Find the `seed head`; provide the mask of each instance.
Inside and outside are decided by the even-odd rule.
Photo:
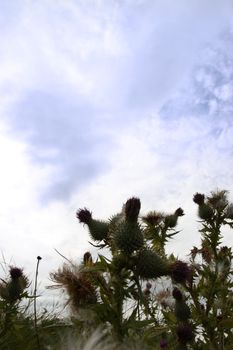
[[[158,225],[162,220],[163,218],[163,214],[158,212],[152,211],[147,214],[147,215],[142,217],[143,222],[145,222],[147,224],[154,226]]]
[[[211,196],[207,198],[207,203],[211,205],[211,207],[217,210],[223,211],[227,206],[228,204],[228,200],[227,196],[228,192],[226,190],[222,190],[222,191],[217,190],[216,192],[211,192]]]

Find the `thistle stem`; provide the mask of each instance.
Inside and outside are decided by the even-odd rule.
[[[34,324],[36,337],[38,349],[40,350],[41,349],[39,336],[38,332],[37,317],[37,305],[36,301],[37,295],[36,297],[37,291],[38,275],[39,265],[41,258],[39,255],[37,258],[36,272],[35,279],[34,296]]]

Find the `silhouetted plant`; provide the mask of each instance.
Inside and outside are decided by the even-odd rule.
[[[141,202],[138,198],[130,198],[125,204],[121,212],[105,221],[93,219],[91,212],[85,208],[77,210],[77,219],[88,226],[90,235],[100,249],[108,247],[111,253],[110,259],[100,254],[94,263],[89,253],[84,254],[84,263],[79,266],[78,274],[84,275],[88,280],[95,298],[93,303],[85,302],[76,291],[76,316],[82,318],[84,328],[90,320],[90,314],[94,325],[105,324],[110,333],[117,339],[121,341],[131,337],[140,336],[148,347],[152,346],[160,348],[181,349],[230,349],[233,345],[232,329],[233,325],[232,255],[230,247],[221,246],[222,234],[222,228],[225,224],[233,228],[233,206],[228,200],[226,191],[212,192],[207,198],[204,194],[196,193],[193,199],[198,206],[198,215],[200,219],[201,248],[194,247],[191,251],[189,262],[181,261],[175,258],[173,254],[168,256],[166,252],[166,243],[178,233],[176,229],[179,217],[184,215],[183,209],[179,208],[172,214],[165,214],[154,210],[140,217]],[[56,283],[62,282],[56,273],[51,276]],[[63,283],[70,297],[69,286]],[[88,322],[83,317],[85,311],[88,316]],[[163,291],[161,285],[165,283],[166,287]]]
[[[200,246],[191,248],[188,261],[182,261],[173,254],[168,255],[166,251],[166,243],[178,234],[177,226],[179,217],[184,215],[183,209],[179,208],[169,214],[153,211],[140,217],[141,201],[135,197],[128,199],[119,213],[104,221],[96,219],[88,209],[79,209],[76,214],[79,221],[87,226],[91,237],[94,241],[93,245],[104,252],[94,260],[90,252],[85,252],[80,263],[67,262],[60,268],[51,274],[51,278],[54,283],[53,288],[60,288],[67,293],[67,303],[71,308],[71,317],[58,318],[52,315],[28,312],[26,307],[21,304],[23,300],[36,301],[36,288],[33,296],[28,293],[29,282],[22,269],[10,266],[9,276],[0,282],[0,349],[17,349],[36,350],[53,349],[120,349],[164,349],[229,350],[233,348],[233,306],[232,253],[231,248],[222,244],[224,227],[233,228],[233,204],[228,201],[227,191],[216,191],[207,196],[196,192],[193,198],[200,221]]]

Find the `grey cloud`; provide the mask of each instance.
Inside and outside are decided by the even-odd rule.
[[[13,125],[12,130],[15,136],[24,138],[30,146],[30,155],[32,159],[42,166],[48,164],[55,167],[55,173],[47,193],[42,196],[46,199],[57,198],[68,198],[74,187],[78,187],[86,183],[100,172],[107,166],[107,162],[106,158],[108,153],[104,145],[106,142],[111,147],[111,142],[101,126],[101,119],[96,118],[97,112],[87,105],[82,102],[80,104],[64,96],[50,94],[40,91],[32,91],[23,100],[16,104],[8,117],[8,122]]]

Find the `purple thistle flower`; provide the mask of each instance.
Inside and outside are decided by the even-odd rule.
[[[176,333],[178,337],[179,342],[185,344],[192,341],[194,337],[193,329],[191,325],[187,324],[182,324],[178,326],[176,330]]]
[[[204,194],[196,193],[193,198],[193,200],[196,204],[201,205],[205,204],[204,203],[204,201],[205,197]]]
[[[190,267],[186,263],[179,260],[175,261],[170,267],[171,270],[170,275],[171,273],[171,278],[177,283],[181,283],[181,284],[191,280],[192,276],[192,271]]]
[[[10,275],[12,279],[17,279],[23,276],[23,270],[19,268],[15,267],[11,267],[10,270]]]
[[[179,217],[180,216],[184,216],[184,212],[182,208],[178,208],[177,210],[176,208],[175,215]]]
[[[92,219],[92,213],[86,208],[82,209],[79,209],[76,214],[76,216],[79,220],[80,223],[84,223],[86,224],[90,223],[90,222]]]
[[[168,345],[168,341],[165,339],[161,339],[160,342],[160,348],[163,349],[167,347]]]
[[[176,286],[173,290],[172,294],[175,300],[179,301],[182,300],[183,297],[181,292]]]
[[[126,203],[125,204],[125,211],[126,219],[130,221],[136,221],[138,217],[140,211],[141,205],[140,199],[138,198],[133,197],[129,199],[128,199]]]

